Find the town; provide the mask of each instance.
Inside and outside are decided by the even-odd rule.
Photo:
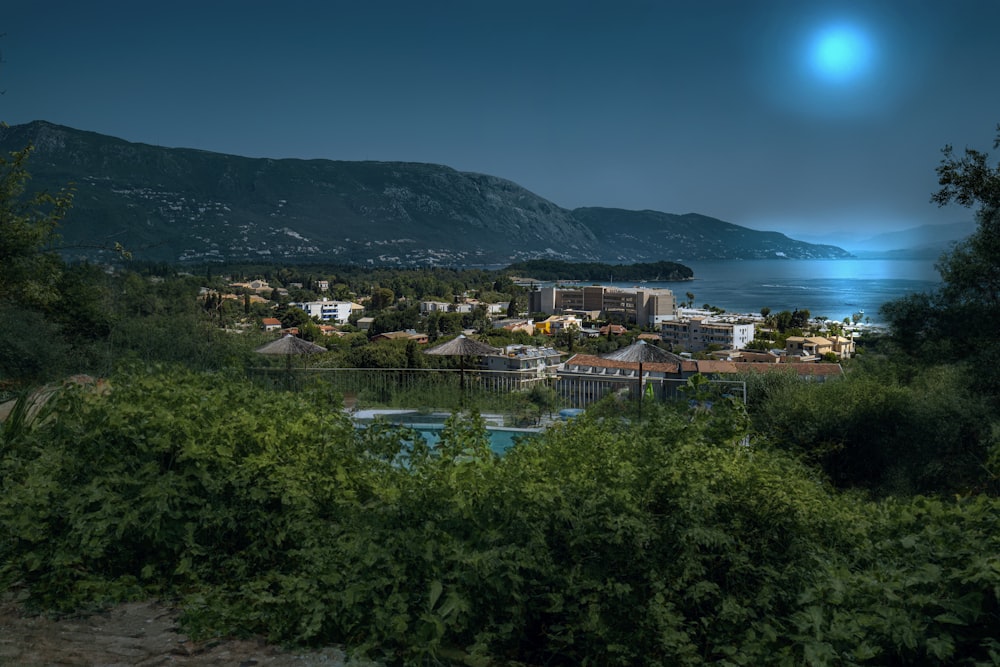
[[[241,326],[251,325],[276,336],[299,336],[334,349],[339,338],[365,336],[370,344],[411,343],[425,348],[444,335],[478,336],[496,343],[492,352],[478,355],[476,367],[492,377],[491,386],[514,390],[548,382],[576,409],[634,381],[657,383],[654,395],[670,395],[666,381],[684,381],[696,374],[713,379],[734,378],[746,373],[790,372],[818,382],[843,373],[842,363],[855,355],[857,323],[809,319],[808,310],[771,314],[767,308],[756,314],[731,314],[719,309],[699,309],[678,300],[672,290],[662,288],[587,286],[547,286],[524,292],[522,300],[485,301],[466,291],[446,300],[432,299],[380,298],[373,294],[350,300],[343,284],[331,295],[331,281],[315,277],[307,283],[291,279],[285,287],[259,278],[228,283],[231,292],[221,293],[203,287],[202,300],[216,308],[222,302],[251,304],[257,316],[242,318]],[[657,361],[641,364],[609,358],[608,353],[638,339],[671,353]],[[379,326],[380,307],[397,311],[411,310],[419,314],[406,329],[389,330]],[[442,318],[455,324],[441,329]],[[601,389],[593,388],[595,378],[600,378]]]

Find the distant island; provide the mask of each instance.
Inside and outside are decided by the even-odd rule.
[[[694,273],[691,268],[680,263],[665,261],[649,263],[621,264],[593,263],[580,263],[543,259],[519,262],[508,266],[506,272],[540,281],[608,281],[612,280],[627,281],[688,281],[693,279]]]

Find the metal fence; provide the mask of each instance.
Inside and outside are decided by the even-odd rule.
[[[664,402],[680,399],[682,395],[681,389],[687,385],[687,379],[646,377],[640,386],[639,377],[590,377],[582,376],[561,377],[555,386],[559,394],[568,407],[583,408],[612,394],[627,394],[634,397],[641,394],[646,398]],[[720,397],[734,397],[746,405],[747,397],[746,382],[734,380],[711,380],[712,393]]]
[[[534,387],[552,387],[556,377],[502,371],[435,369],[406,369],[310,368],[286,369],[270,367],[248,369],[249,377],[256,382],[275,389],[301,390],[312,389],[341,395],[346,409],[386,408],[409,408],[421,410],[455,410],[463,407],[509,414],[513,416],[530,411],[529,394]]]
[[[569,376],[504,371],[436,369],[282,368],[249,368],[248,373],[253,380],[272,388],[293,390],[318,389],[340,397],[347,409],[398,408],[453,411],[463,407],[504,414],[512,424],[537,419],[539,409],[551,413],[563,408],[584,408],[613,394],[635,397],[640,394],[659,403],[681,398],[680,389],[688,383],[685,379],[646,377],[640,386],[639,377],[599,377],[582,374]],[[714,394],[734,397],[746,403],[746,382],[732,380],[714,380],[711,384]],[[548,392],[531,392],[535,387],[553,390]]]

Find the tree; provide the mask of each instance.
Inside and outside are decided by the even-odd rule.
[[[788,328],[792,327],[793,317],[793,313],[789,311],[785,310],[774,316],[776,326],[779,332],[785,333]]]
[[[441,315],[438,311],[432,311],[427,315],[425,323],[425,328],[429,341],[434,341],[438,338],[440,331],[439,327]]]
[[[54,195],[43,193],[25,196],[28,177],[26,163],[33,149],[29,146],[23,150],[11,153],[9,157],[0,157],[0,298],[11,299],[29,306],[41,306],[54,302],[58,297],[56,285],[62,270],[62,261],[52,249],[58,239],[57,227],[68,212],[72,203],[72,191],[63,190]]]
[[[370,304],[372,310],[377,311],[381,310],[390,306],[395,302],[395,293],[391,289],[379,287],[373,290],[372,292]]]
[[[283,313],[280,313],[279,318],[284,328],[303,327],[306,323],[311,322],[310,316],[305,311],[300,308],[292,306],[287,308]]]
[[[422,354],[421,350],[417,343],[413,340],[406,341],[406,368],[423,368],[427,365],[425,364],[426,356]]]
[[[801,310],[797,309],[791,313],[790,325],[795,328],[803,329],[807,327],[810,319],[810,311],[806,309]]]
[[[529,391],[527,397],[529,402],[537,407],[540,412],[545,412],[551,417],[552,413],[560,405],[560,399],[555,389],[549,385],[536,383]]]
[[[1000,396],[1000,346],[995,335],[1000,327],[1000,165],[990,165],[988,154],[968,148],[958,157],[950,145],[944,148],[942,161],[936,170],[941,188],[931,196],[931,201],[943,206],[954,202],[966,207],[976,207],[975,218],[977,225],[975,232],[940,258],[937,267],[943,283],[935,292],[911,295],[884,305],[881,312],[890,324],[894,341],[905,351],[916,357],[925,357],[930,354],[947,361],[969,362],[976,371],[969,376],[977,387],[995,397]],[[1000,125],[998,125],[994,148],[1000,148]]]

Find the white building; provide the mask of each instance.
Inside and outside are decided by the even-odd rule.
[[[755,329],[753,324],[742,324],[712,321],[706,318],[694,318],[687,320],[661,322],[661,338],[674,348],[690,352],[702,351],[713,345],[732,350],[742,349],[754,339]]]
[[[453,304],[448,302],[427,300],[420,302],[420,312],[423,314],[434,312],[448,312]]]
[[[482,356],[482,367],[490,372],[482,380],[499,389],[515,390],[528,388],[535,382],[545,381],[559,367],[562,357],[561,353],[553,348],[522,345],[507,345],[498,354]]]
[[[289,304],[289,305],[301,308],[311,317],[316,318],[325,322],[333,321],[339,324],[346,324],[351,314],[354,310],[363,310],[363,306],[347,301],[337,301],[326,299],[318,301],[302,302]]]

